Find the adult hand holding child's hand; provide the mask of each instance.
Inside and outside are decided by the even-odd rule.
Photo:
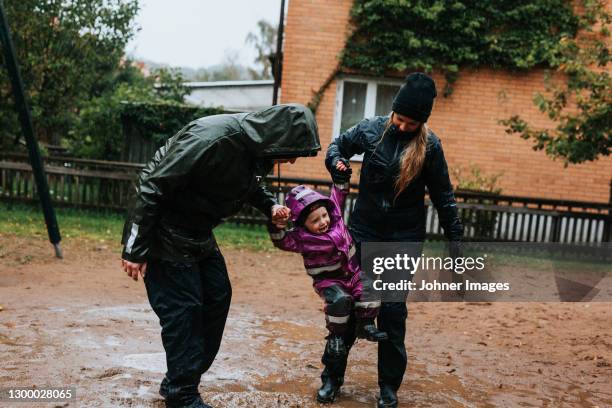
[[[277,228],[282,229],[287,227],[290,215],[291,215],[291,211],[288,207],[277,204],[273,206],[271,210],[272,218],[272,222]]]
[[[343,184],[349,182],[352,172],[349,161],[343,158],[339,158],[334,160],[331,171],[332,181],[337,184]]]

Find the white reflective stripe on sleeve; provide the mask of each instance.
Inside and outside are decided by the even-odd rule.
[[[343,316],[341,317],[326,315],[326,319],[331,323],[336,323],[338,324],[347,323],[349,319],[349,316]]]
[[[358,308],[366,308],[364,309],[371,308],[377,308],[381,306],[381,302],[379,301],[372,301],[370,302],[355,302],[355,307]]]
[[[283,230],[280,231],[276,233],[269,232],[271,233],[269,234],[272,240],[281,240],[283,239],[285,235],[285,231]]]
[[[356,253],[356,246],[353,244],[350,248],[348,253],[348,257],[349,259],[353,257]]]
[[[316,267],[314,268],[306,268],[307,273],[312,276],[315,275],[322,273],[322,272],[333,271],[340,269],[342,265],[341,261],[335,264],[327,266]]]
[[[139,229],[139,225],[134,223],[132,225],[130,236],[126,244],[125,252],[129,254],[132,252],[133,246],[138,234]]]
[[[299,200],[300,199],[306,195],[307,195],[313,192],[312,190],[307,189],[302,191],[295,196],[295,200]]]
[[[348,182],[347,183],[339,184],[335,184],[335,186],[342,190],[348,190],[350,186]]]

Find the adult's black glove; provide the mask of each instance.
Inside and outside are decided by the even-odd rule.
[[[349,182],[352,172],[349,161],[345,159],[340,157],[341,158],[334,158],[331,164],[330,175],[331,173],[332,181],[336,184],[343,184]],[[341,170],[337,169],[337,163],[340,162],[346,166],[346,170]]]

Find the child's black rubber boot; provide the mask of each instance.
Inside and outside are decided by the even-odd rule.
[[[379,331],[375,324],[373,319],[360,319],[357,321],[356,332],[356,336],[373,342],[378,342],[388,340],[388,336],[386,332]]]

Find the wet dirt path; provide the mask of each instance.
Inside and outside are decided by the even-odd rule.
[[[77,400],[67,406],[92,407],[164,407],[157,390],[166,367],[157,321],[148,304],[142,282],[132,282],[119,270],[117,250],[89,242],[65,243],[66,260],[53,260],[47,242],[0,235],[0,375],[0,387],[58,386],[71,385],[77,387]],[[497,304],[417,303],[409,305],[408,336],[409,367],[400,394],[401,406],[432,407],[612,407],[612,308],[610,304],[501,303]],[[290,254],[224,250],[235,293],[220,353],[210,371],[203,376],[200,390],[205,399],[215,407],[319,407],[313,398],[319,384],[320,358],[325,334],[321,304],[301,266],[300,258]],[[352,350],[346,381],[335,407],[356,408],[375,406],[376,382],[376,347],[362,340]],[[54,404],[27,405],[48,407]]]

